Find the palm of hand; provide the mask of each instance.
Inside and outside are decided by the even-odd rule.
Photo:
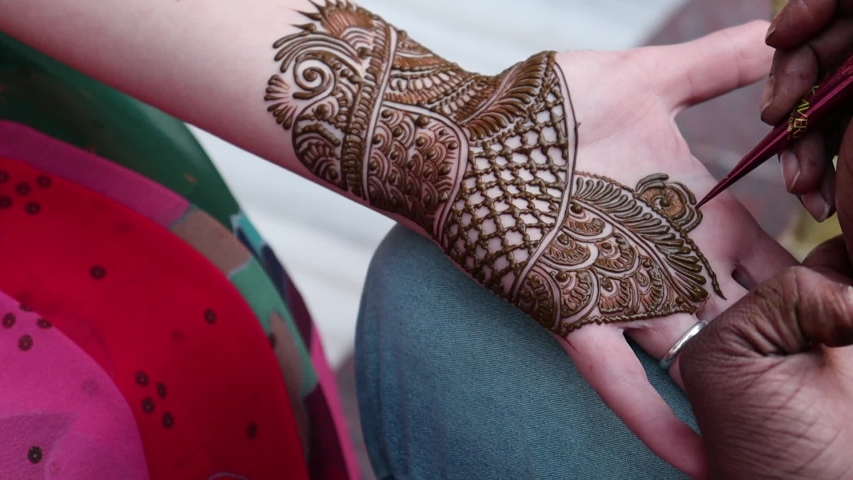
[[[707,401],[716,403],[715,409],[726,414],[713,416],[714,428],[703,430],[708,446],[708,454],[720,478],[845,478],[850,475],[849,446],[853,440],[849,427],[853,419],[849,407],[853,394],[853,377],[842,366],[853,364],[853,350],[847,348],[807,356],[748,358],[750,365],[743,365],[738,379],[719,380],[712,377],[706,380],[720,391]],[[701,412],[696,412],[701,424],[708,421]]]
[[[778,458],[779,462],[757,462],[752,465],[765,467],[768,475],[780,471],[792,472],[790,478],[844,478],[850,475],[848,454],[853,435],[849,429],[853,419],[849,409],[853,394],[853,349],[848,347],[837,349],[821,349],[822,353],[803,357],[767,358],[753,367],[758,371],[751,397],[738,399],[748,404],[733,416],[731,423],[732,438],[759,438],[764,440],[758,447]],[[750,457],[743,448],[738,452],[730,450],[724,454],[733,461],[742,462]],[[751,433],[746,437],[737,435],[738,431]],[[790,412],[780,416],[779,412]]]

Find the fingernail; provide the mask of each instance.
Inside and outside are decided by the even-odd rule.
[[[822,183],[820,191],[821,192],[821,196],[828,208],[826,215],[827,218],[835,213],[835,177],[833,174],[832,176],[826,177]]]
[[[769,26],[767,32],[765,36],[766,43],[775,31],[777,27],[779,17],[783,9],[779,9],[773,17]]]
[[[804,206],[811,216],[819,223],[823,222],[828,218],[830,210],[830,205],[823,199],[822,192],[816,191],[803,195],[801,198]]]
[[[797,157],[792,151],[786,150],[780,155],[780,159],[783,177],[786,187],[789,192],[793,191],[802,172],[801,171]]]
[[[763,115],[765,111],[775,99],[774,86],[775,88],[775,79],[773,74],[771,72],[767,83],[762,94],[762,99],[761,114]]]
[[[777,25],[776,18],[778,18],[778,13],[777,15],[772,22],[769,27],[766,34],[765,38],[765,42],[768,42],[770,38],[775,32]]]

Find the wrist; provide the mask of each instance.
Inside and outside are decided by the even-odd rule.
[[[576,133],[568,91],[552,52],[539,53],[493,77],[468,72],[430,52],[373,14],[349,4],[323,4],[305,15],[310,20],[300,31],[274,43],[281,70],[269,80],[265,97],[270,112],[291,135],[296,156],[315,176],[377,209],[413,221],[442,246],[446,253],[477,281],[511,301],[515,298],[525,272],[555,233],[566,212]]]

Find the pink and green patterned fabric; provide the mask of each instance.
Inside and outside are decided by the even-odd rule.
[[[225,275],[248,302],[274,349],[290,398],[294,416],[312,477],[319,479],[356,478],[358,470],[347,432],[334,377],[325,358],[317,331],[299,294],[274,255],[245,216],[234,221],[234,234],[204,212],[188,203],[185,199],[156,183],[129,170],[21,125],[11,122],[0,122],[0,155],[21,160],[47,173],[78,184],[128,207],[168,229],[203,255]]]

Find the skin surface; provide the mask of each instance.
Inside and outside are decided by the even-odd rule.
[[[712,476],[716,478],[789,478],[838,479],[853,476],[853,463],[850,459],[849,446],[853,438],[851,406],[853,399],[853,319],[853,279],[844,238],[838,237],[816,248],[804,262],[803,266],[786,270],[760,286],[705,329],[686,347],[681,359],[686,389],[705,442]]]
[[[694,313],[708,297],[707,285],[723,296],[710,265],[686,234],[702,221],[693,195],[684,185],[666,182],[666,175],[647,177],[633,191],[606,177],[574,171],[578,132],[569,90],[553,52],[541,52],[493,77],[470,73],[432,53],[374,14],[345,1],[332,1],[304,14],[309,22],[298,26],[301,31],[282,38],[274,44],[281,71],[270,78],[264,99],[276,121],[290,134],[299,161],[324,182],[366,200],[374,208],[407,217],[443,247],[448,256],[475,280],[521,308],[543,326],[563,337],[584,325],[649,319],[676,313]]]
[[[380,83],[399,90],[369,93],[372,116],[360,128],[376,127],[371,136],[344,119],[331,139],[358,149],[318,156],[305,155],[302,125],[328,126],[333,109],[304,110],[309,100],[300,98],[291,125],[285,101],[300,88],[285,58],[274,58],[300,35],[326,32],[316,26],[319,7],[305,0],[252,0],[214,3],[189,0],[32,0],[0,3],[0,30],[79,70],[293,172],[373,208],[439,242],[449,255],[478,281],[521,306],[558,335],[561,346],[606,404],[658,455],[693,476],[703,476],[707,464],[701,438],[678,419],[651,385],[625,336],[659,359],[696,321],[713,319],[755,286],[794,262],[730,195],[722,195],[702,210],[701,222],[691,214],[691,192],[704,193],[716,182],[692,153],[672,120],[682,110],[766,77],[773,51],[761,43],[768,25],[762,21],[719,32],[690,43],[617,52],[567,52],[538,54],[521,61],[508,58],[503,74],[480,77],[424,52],[411,40],[403,46],[420,59],[454,71],[482,96],[449,98],[429,92],[420,106],[415,83],[387,82],[384,75],[397,67],[386,59]],[[505,135],[506,129],[525,121],[525,114],[554,146],[541,156],[530,149],[529,159],[511,159],[532,168],[508,172],[521,183],[499,186],[486,139],[496,140],[494,152],[523,148]],[[506,187],[521,220],[536,227],[508,229],[513,213],[492,212],[484,198]],[[627,221],[593,195],[581,196],[587,185],[624,199],[625,207],[642,213]],[[663,230],[670,247],[642,235],[632,222],[645,216]],[[455,153],[428,158],[419,152],[418,137]],[[604,286],[585,295],[568,282],[581,277]],[[661,285],[664,301],[642,302],[648,286]],[[348,78],[367,79],[368,69],[355,64],[343,85],[357,86]],[[632,257],[645,273],[637,275],[618,266]],[[420,129],[421,137],[394,136],[395,127]],[[583,223],[605,225],[603,233],[583,236]],[[613,321],[637,313],[655,312],[656,318]],[[682,383],[678,361],[669,370],[675,382]],[[373,45],[375,34],[348,40]],[[382,25],[382,32],[404,38],[399,30]],[[425,102],[446,99],[447,111]],[[535,176],[545,176],[545,193],[535,183]],[[564,265],[586,255],[590,264]],[[511,252],[515,266],[498,263]],[[476,108],[487,105],[495,112],[488,116]],[[375,17],[360,26],[372,32]],[[609,244],[615,257],[600,253]],[[313,60],[312,66],[322,70],[324,62]],[[313,32],[297,26],[315,24]],[[709,272],[715,272],[720,295]],[[588,309],[571,313],[581,303]],[[572,212],[573,200],[582,213]]]
[[[776,49],[770,76],[762,98],[762,120],[773,125],[783,121],[804,95],[827,73],[840,65],[847,57],[853,46],[853,3],[849,0],[799,0],[789,2],[777,15],[768,29],[766,43]],[[783,174],[788,190],[801,198],[804,206],[817,221],[824,221],[835,212],[836,184],[846,182],[847,178],[836,179],[836,172],[831,160],[838,152],[842,136],[850,121],[850,110],[842,109],[835,119],[825,123],[818,129],[812,129],[797,143],[780,155]]]
[[[853,158],[853,132],[849,126],[849,114],[845,113],[819,130],[812,130],[792,149],[781,155],[783,173],[790,192],[801,196],[804,205],[817,220],[824,220],[836,209],[843,234],[815,248],[801,266],[781,272],[732,307],[688,344],[680,359],[686,390],[706,444],[710,472],[714,478],[850,478],[853,472],[849,449],[852,438],[850,407],[853,402],[853,270],[850,257],[853,240],[853,195],[848,188]],[[769,82],[764,92],[763,118],[772,124],[779,122],[823,74],[838,65],[853,44],[851,25],[853,2],[846,0],[799,0],[789,2],[774,20],[767,33],[767,43],[777,49]],[[829,160],[838,153],[837,176]]]

